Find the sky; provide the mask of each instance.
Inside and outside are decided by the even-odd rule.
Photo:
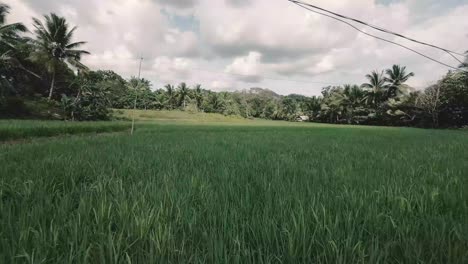
[[[153,88],[160,88],[167,83],[176,84],[183,81],[191,85],[200,84],[206,89],[217,91],[229,91],[260,87],[270,89],[280,94],[290,94],[319,95],[323,87],[350,83],[361,84],[366,81],[364,76],[373,70],[384,70],[395,64],[403,65],[417,75],[408,83],[417,89],[430,85],[447,72],[448,68],[401,48],[364,35],[346,25],[303,9],[285,0],[59,0],[1,0],[12,7],[8,22],[24,22],[32,30],[32,17],[40,17],[51,12],[66,17],[70,25],[78,26],[74,41],[87,41],[85,48],[93,54],[82,59],[92,70],[112,70],[127,78],[138,75],[139,58],[143,57],[141,76],[153,82]],[[309,3],[386,28],[393,31],[461,53],[468,51],[468,0],[302,0]],[[364,31],[401,43],[453,66],[458,66],[458,62],[443,52],[368,29]]]

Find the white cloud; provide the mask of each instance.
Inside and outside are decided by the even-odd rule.
[[[225,72],[231,74],[235,75],[241,80],[248,82],[256,83],[261,81],[263,72],[261,62],[262,54],[258,52],[249,52],[248,56],[242,57],[238,57],[234,59],[233,63],[226,67]]]
[[[194,6],[198,1],[199,0],[156,0],[160,3],[169,6],[177,8],[189,8]]]
[[[182,58],[157,57],[152,67],[151,76],[153,76],[160,80],[165,82],[182,81],[190,78],[191,74],[190,70],[194,67],[194,63],[190,59]]]
[[[13,8],[8,20],[13,22],[22,21],[30,25],[32,16],[54,12],[66,16],[70,24],[79,26],[74,39],[88,41],[86,49],[94,53],[83,61],[94,69],[113,69],[127,78],[138,73],[138,57],[144,56],[143,76],[153,81],[181,81],[185,78],[188,83],[200,83],[208,88],[217,89],[249,88],[254,81],[256,86],[267,87],[282,93],[295,93],[318,94],[325,83],[363,83],[365,74],[374,69],[383,69],[395,64],[405,65],[416,74],[409,84],[420,87],[435,80],[447,72],[446,68],[401,48],[360,34],[346,25],[300,8],[287,1],[255,0],[117,0],[113,1],[83,0],[5,0]],[[462,52],[468,49],[468,4],[458,0],[403,0],[384,5],[374,0],[315,0],[309,2],[337,12],[361,19],[424,41]],[[454,66],[459,64],[445,53],[402,40],[397,41]],[[274,81],[264,76],[280,79],[297,79],[311,81],[308,83]],[[214,72],[193,72],[195,64]],[[197,25],[186,26],[187,20]],[[393,40],[392,36],[384,36]],[[192,17],[193,19],[178,19]]]
[[[219,92],[222,91],[233,91],[237,89],[237,88],[234,82],[219,80],[214,80],[216,81],[212,81],[210,85],[211,90]]]

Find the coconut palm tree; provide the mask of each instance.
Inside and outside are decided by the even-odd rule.
[[[78,42],[74,42],[72,41],[74,33],[77,27],[70,28],[65,18],[57,16],[56,14],[52,13],[52,14],[44,16],[45,24],[36,18],[33,18],[36,38],[34,41],[35,49],[31,57],[32,60],[44,63],[48,71],[52,76],[48,98],[51,99],[53,95],[56,78],[56,74],[58,67],[68,64],[78,69],[86,69],[86,67],[80,62],[82,55],[90,54],[88,51],[76,49],[87,43],[82,41]]]
[[[361,115],[362,117],[363,112],[366,112],[366,109],[364,107],[364,103],[366,100],[366,93],[362,88],[357,85],[352,85],[348,84],[343,86],[342,97],[342,104],[344,107],[343,112],[347,119],[348,123],[354,123],[356,116]]]
[[[312,121],[317,116],[320,111],[322,102],[322,98],[321,97],[313,96],[309,98],[303,103],[303,108],[304,110],[310,118]]]
[[[320,116],[321,119],[327,122],[334,123],[339,123],[343,116],[346,116],[347,107],[348,103],[348,98],[344,91],[344,88],[340,86],[334,86],[326,88],[322,91],[323,99],[321,103]],[[347,86],[348,89],[351,88]]]
[[[195,86],[194,93],[194,98],[196,101],[197,106],[198,110],[202,110],[203,100],[203,94],[202,89],[200,84],[199,84]]]
[[[10,8],[7,5],[0,3],[0,46],[2,54],[6,52],[10,49],[14,49],[15,42],[19,39],[19,34],[27,31],[27,28],[21,23],[6,24],[6,16],[9,12]]]
[[[218,94],[214,92],[210,92],[207,97],[206,106],[208,108],[204,109],[208,112],[213,113],[221,113],[224,111],[225,107],[225,102],[222,97],[223,96],[221,92],[218,96]]]
[[[7,5],[0,3],[0,88],[1,86],[0,96],[3,96],[5,88],[12,89],[12,86],[5,72],[9,70],[13,67],[17,65],[14,55],[17,45],[21,39],[19,34],[27,31],[26,27],[20,23],[6,24],[6,17],[10,9]]]
[[[175,99],[176,101],[175,93],[175,89],[173,85],[167,84],[165,87],[166,91],[166,95],[167,99],[166,98],[165,104],[167,105],[169,109],[174,109],[175,107]]]
[[[365,99],[365,93],[363,89],[357,85],[353,85],[347,84],[343,86],[343,92],[346,97],[348,102],[349,102],[350,107],[354,108],[360,106],[361,106]]]
[[[379,73],[378,71],[374,71],[370,74],[367,74],[366,77],[367,78],[369,82],[367,83],[362,84],[361,87],[367,90],[367,93],[366,98],[367,104],[371,105],[375,107],[380,103],[387,89],[387,86],[386,81],[384,77],[383,71]]]
[[[387,69],[386,72],[387,76],[385,77],[385,81],[389,83],[387,93],[387,98],[391,98],[395,97],[398,93],[400,89],[400,87],[412,77],[416,75],[412,72],[408,73],[406,71],[406,67],[404,66],[402,67],[398,65],[393,65],[392,69]]]
[[[190,90],[186,83],[182,82],[183,83],[179,84],[178,89],[179,103],[179,107],[182,106],[185,110],[186,106],[186,100],[189,99],[190,99],[189,96]]]

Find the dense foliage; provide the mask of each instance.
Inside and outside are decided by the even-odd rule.
[[[39,117],[75,120],[104,120],[110,118],[110,108],[130,109],[135,107],[139,109],[156,109],[198,111],[228,115],[236,115],[248,118],[258,118],[295,121],[296,120],[332,123],[433,127],[459,127],[468,125],[468,63],[460,64],[460,70],[447,73],[440,81],[424,90],[418,91],[405,84],[415,74],[396,64],[384,71],[374,71],[366,76],[367,82],[361,85],[350,85],[327,87],[323,88],[321,96],[308,97],[294,94],[286,96],[281,96],[267,89],[253,88],[249,90],[233,92],[215,92],[203,89],[200,85],[189,87],[185,82],[176,86],[169,84],[162,88],[152,87],[149,80],[134,78],[126,80],[113,71],[91,71],[80,62],[82,56],[90,53],[79,48],[86,42],[72,40],[76,27],[70,27],[64,18],[53,14],[47,15],[42,19],[33,19],[34,31],[33,37],[25,36],[26,28],[23,24],[7,24],[5,19],[10,9],[5,5],[0,5],[0,117],[35,115],[36,109],[26,107],[24,102],[39,101],[41,106],[50,105],[51,113]],[[33,106],[37,103],[28,103]]]

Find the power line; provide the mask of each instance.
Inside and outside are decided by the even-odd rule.
[[[320,7],[315,5],[310,4],[295,0],[287,0],[296,4],[298,4],[305,5],[325,12],[348,20],[351,20],[360,24],[373,28],[382,32],[394,35],[411,41],[420,44],[441,50],[446,52],[451,53],[465,57],[465,55],[461,53],[453,51],[431,44],[416,40],[416,39],[408,37],[398,33],[382,28],[360,20],[343,15],[337,13]]]
[[[138,60],[140,60],[139,67],[138,78],[139,80],[141,76],[141,72],[142,62],[144,58],[142,57]]]
[[[457,67],[453,66],[450,65],[435,59],[418,51],[401,44],[378,36],[368,33],[358,28],[352,24],[341,19],[312,9],[306,6],[304,6],[305,4],[301,2],[293,0],[286,0],[289,1],[295,4],[300,7],[310,11],[333,19],[343,23],[364,34],[377,39],[396,45],[413,52],[432,61],[447,67],[450,68],[460,71],[461,70]]]

